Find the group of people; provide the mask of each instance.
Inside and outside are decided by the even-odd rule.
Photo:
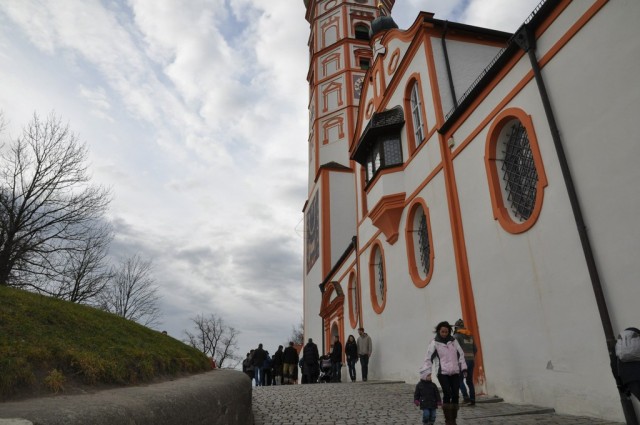
[[[357,340],[350,334],[343,349],[339,336],[335,336],[329,353],[320,356],[317,346],[310,337],[307,343],[302,350],[303,355],[300,361],[300,365],[302,370],[302,383],[333,382],[342,382],[342,367],[343,351],[346,358],[350,378],[351,382],[355,382],[357,377],[355,364],[359,361],[361,366],[362,381],[367,381],[368,375],[368,363],[372,353],[372,341],[370,336],[365,331],[362,327],[357,330],[359,335]]]
[[[280,345],[272,357],[263,347],[263,344],[259,344],[258,348],[250,350],[242,364],[242,370],[255,382],[255,386],[284,385],[298,383],[298,366],[301,370],[301,383],[316,383],[320,380],[327,382],[342,382],[341,373],[342,369],[343,349],[339,336],[335,336],[329,353],[321,357],[317,346],[310,337],[302,350],[300,357],[293,342],[289,342],[287,349]],[[368,364],[372,351],[372,341],[370,336],[364,332],[364,327],[358,330],[359,335],[357,340],[350,334],[344,347],[351,382],[355,382],[357,377],[355,364],[359,361],[361,365],[362,381],[367,381],[368,375]]]
[[[439,322],[435,328],[435,336],[428,345],[423,364],[419,371],[420,379],[414,390],[414,402],[422,411],[422,423],[430,425],[435,424],[437,408],[442,408],[446,425],[456,425],[461,392],[463,399],[462,404],[475,406],[475,390],[473,376],[477,349],[472,333],[466,328],[463,319],[458,319],[452,328],[448,321]],[[285,350],[281,344],[273,357],[259,344],[258,348],[249,352],[243,363],[243,371],[255,380],[256,386],[296,383],[298,378],[297,368],[301,367],[302,375],[301,383],[315,383],[327,378],[326,382],[341,382],[343,346],[336,334],[329,353],[320,357],[317,345],[309,338],[300,358],[292,341]],[[628,396],[632,394],[640,400],[640,331],[636,328],[627,328],[618,338],[616,346],[616,362],[611,365],[618,384],[623,392]],[[360,361],[362,381],[366,382],[368,378],[368,363],[373,351],[371,338],[360,326],[357,341],[352,334],[347,339],[344,350],[351,382],[356,382],[356,363]],[[436,375],[442,391],[442,395],[432,379],[436,360],[438,364]]]
[[[473,380],[473,374],[477,349],[471,332],[465,328],[463,320],[459,319],[455,324],[455,331],[447,321],[439,322],[435,329],[435,338],[429,343],[423,365],[420,370],[420,379],[414,391],[414,402],[422,411],[422,423],[431,425],[435,423],[437,408],[442,407],[446,425],[456,425],[457,413],[459,405],[459,391],[463,396],[463,404],[475,406],[475,390]],[[611,366],[621,392],[629,398],[632,394],[640,401],[640,330],[632,327],[624,330],[618,337],[616,345],[616,357]],[[442,391],[442,397],[432,378],[436,358],[439,364],[437,375]]]
[[[463,403],[471,406],[475,406],[475,389],[473,381],[473,372],[477,348],[470,331],[465,328],[463,320],[459,319],[455,324],[455,332],[447,321],[439,322],[435,329],[435,338],[429,343],[423,365],[420,370],[420,380],[416,386],[414,393],[414,403],[423,411],[422,424],[434,425],[436,418],[437,407],[442,407],[446,425],[455,425],[459,403],[459,392],[463,393]],[[432,378],[436,358],[439,364],[437,375],[443,393],[442,397]]]
[[[242,364],[243,372],[247,374],[252,380],[255,380],[255,386],[283,385],[295,383],[297,379],[297,375],[298,353],[293,342],[290,342],[288,347],[284,348],[281,344],[275,353],[271,356],[268,351],[264,350],[263,344],[259,343],[258,348],[250,350]]]

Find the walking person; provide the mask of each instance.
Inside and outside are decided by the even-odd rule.
[[[618,385],[622,387],[623,392],[629,397],[633,394],[640,402],[640,329],[633,327],[628,327],[618,335],[618,337],[615,348],[617,363],[617,370],[614,371]]]
[[[274,354],[272,358],[273,368],[273,385],[283,385],[283,346],[279,345],[278,349]]]
[[[360,327],[358,330],[359,336],[357,342],[358,354],[361,365],[362,380],[366,382],[368,378],[368,368],[369,360],[371,356],[372,352],[372,341],[369,335],[365,331],[363,327]]]
[[[352,383],[356,381],[356,370],[355,365],[358,360],[358,353],[357,344],[355,339],[353,335],[349,335],[349,336],[345,345],[345,351],[347,362],[349,374]]]
[[[268,351],[265,351],[265,359],[262,366],[262,370],[263,374],[262,383],[263,386],[270,386],[272,383],[272,360],[270,356]]]
[[[423,380],[421,379],[416,386],[414,393],[414,404],[420,408],[423,412],[422,423],[428,425],[435,425],[436,413],[438,407],[442,407],[442,402],[439,390],[435,384],[430,380]]]
[[[252,382],[253,382],[254,378],[254,374],[253,357],[254,350],[252,349],[247,355],[245,359],[242,364],[243,366],[243,372],[245,372],[249,377]]]
[[[283,356],[283,379],[285,384],[291,384],[295,381],[297,374],[297,370],[299,358],[298,353],[294,346],[294,343],[291,341],[286,349],[284,349]]]
[[[308,338],[308,343],[304,346],[303,351],[304,364],[303,371],[307,378],[306,379],[307,383],[316,383],[318,378],[319,372],[319,354],[317,346],[313,341],[312,338]]]
[[[437,377],[443,392],[443,410],[446,425],[456,425],[457,412],[458,408],[460,384],[460,370],[466,378],[467,371],[467,367],[463,351],[456,339],[451,335],[452,331],[451,325],[448,322],[444,321],[437,324],[435,331],[435,338],[429,343],[423,365],[420,370],[420,377],[424,380],[431,380],[433,371],[434,361],[437,357],[439,365]]]
[[[334,336],[334,342],[332,348],[331,354],[332,374],[332,382],[341,382],[342,353],[343,349],[338,335]]]
[[[263,348],[263,344],[261,342],[256,350],[254,350],[253,358],[253,362],[255,377],[256,386],[264,386],[264,376],[263,365],[266,358],[266,353]]]
[[[454,337],[458,342],[464,353],[465,360],[467,367],[467,374],[465,379],[461,379],[460,383],[460,387],[463,397],[463,404],[467,404],[470,406],[475,406],[475,391],[473,374],[475,362],[475,354],[477,350],[473,337],[470,331],[466,329],[463,320],[459,319],[455,324]]]

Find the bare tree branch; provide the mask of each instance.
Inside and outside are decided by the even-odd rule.
[[[302,317],[299,322],[298,325],[292,325],[292,332],[290,337],[290,341],[294,342],[294,344],[299,345],[303,345],[304,343],[304,325]]]
[[[160,297],[152,275],[152,263],[138,255],[134,256],[123,261],[120,267],[116,272],[114,277],[101,294],[101,307],[106,310],[125,318],[142,324],[146,326],[159,326],[161,313],[158,304]]]
[[[24,129],[21,137],[11,142],[0,154],[0,285],[22,286],[47,292],[50,288],[42,288],[43,284],[59,276],[62,258],[67,251],[85,242],[87,230],[103,217],[110,202],[110,195],[107,189],[91,185],[86,163],[87,153],[85,145],[80,143],[76,135],[55,116],[51,115],[44,121],[34,114],[33,119]]]
[[[201,314],[191,319],[195,326],[195,334],[185,330],[187,338],[185,342],[204,353],[206,355],[213,358],[219,368],[235,368],[242,361],[242,357],[237,354],[238,346],[238,339],[240,332],[234,328],[227,325],[222,318],[212,313],[207,319]]]

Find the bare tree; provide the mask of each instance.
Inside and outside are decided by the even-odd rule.
[[[23,130],[21,137],[6,144],[0,154],[0,285],[8,285],[30,287],[37,290],[43,282],[47,282],[58,274],[63,252],[83,241],[90,224],[103,217],[110,202],[109,191],[101,187],[91,185],[86,163],[87,149],[70,130],[68,125],[64,125],[53,114],[43,121],[35,114],[33,120]]]
[[[101,224],[97,223],[86,230],[85,238],[75,247],[69,249],[65,252],[63,266],[54,296],[73,302],[95,304],[99,302],[99,297],[105,289],[108,282],[114,278],[114,270],[107,260],[109,246],[113,238],[113,231],[110,225],[106,223]]]
[[[292,333],[290,337],[290,341],[292,341],[297,345],[303,345],[304,343],[304,327],[303,320],[301,317],[299,324],[297,325],[292,325]]]
[[[135,255],[123,261],[120,267],[101,295],[101,307],[106,310],[125,318],[147,326],[154,326],[159,324],[161,312],[158,306],[159,298],[158,291],[151,273],[152,269],[152,261],[143,259],[140,255]]]
[[[188,339],[184,341],[215,360],[218,367],[235,368],[243,358],[237,354],[238,346],[237,340],[240,332],[234,328],[227,325],[221,317],[211,314],[207,319],[201,314],[191,319],[194,324],[196,329],[195,334],[185,330]]]

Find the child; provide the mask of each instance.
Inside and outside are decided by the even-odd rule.
[[[436,385],[430,380],[421,379],[419,383],[416,386],[414,394],[414,404],[420,408],[423,412],[422,424],[434,425],[436,418],[436,413],[437,407],[441,407],[442,403],[440,393]]]

